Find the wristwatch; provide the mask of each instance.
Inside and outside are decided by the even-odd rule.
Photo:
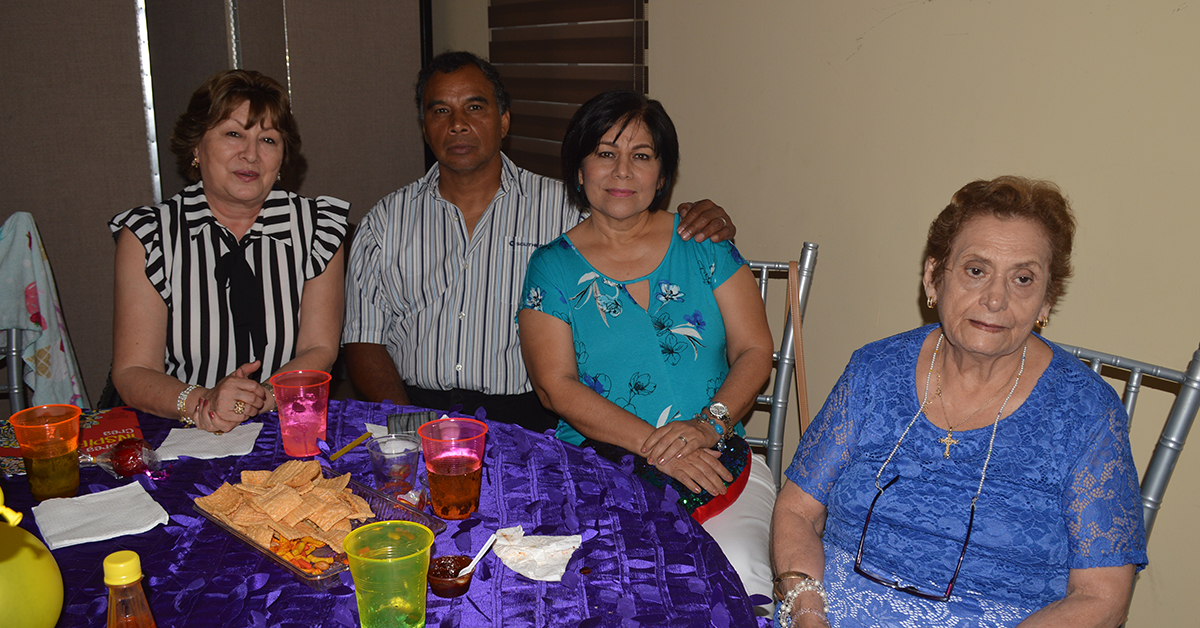
[[[708,407],[708,411],[711,416],[722,423],[726,428],[722,436],[723,439],[727,437],[731,430],[728,420],[728,409],[722,402],[714,402]]]

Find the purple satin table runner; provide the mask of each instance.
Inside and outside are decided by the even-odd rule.
[[[666,495],[592,452],[508,424],[489,422],[480,511],[463,521],[451,521],[435,541],[433,554],[474,554],[494,529],[521,524],[527,535],[583,535],[584,542],[571,561],[561,582],[534,582],[510,570],[491,553],[481,562],[468,595],[448,600],[428,595],[427,625],[441,628],[499,626],[715,626],[720,628],[771,625],[767,619],[755,617],[740,580],[715,542]],[[60,626],[104,626],[107,601],[102,572],[103,557],[126,548],[141,555],[148,599],[159,626],[297,626],[359,626],[353,587],[344,585],[317,593],[266,558],[200,517],[192,508],[192,498],[212,491],[223,482],[238,482],[241,470],[273,468],[285,460],[274,414],[263,415],[264,426],[253,452],[241,458],[173,461],[169,476],[149,492],[171,516],[170,523],[142,534],[64,548],[53,552],[64,576],[66,593]],[[386,425],[386,415],[415,408],[352,401],[330,402],[327,438],[333,451],[365,432],[364,423]],[[4,481],[6,504],[27,514],[21,526],[37,535],[28,485],[22,475]],[[335,472],[349,471],[371,486],[369,454],[361,445],[330,465]],[[81,470],[80,495],[126,484],[93,467]],[[141,414],[142,431],[151,445],[159,446],[175,422]]]

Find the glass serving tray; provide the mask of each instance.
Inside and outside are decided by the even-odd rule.
[[[354,528],[377,521],[402,520],[421,524],[427,527],[436,535],[446,530],[446,524],[440,519],[417,510],[407,504],[387,496],[351,478],[347,486],[357,495],[367,501],[376,517],[352,524]],[[193,509],[203,517],[235,538],[281,566],[298,580],[318,591],[324,591],[341,584],[340,573],[349,569],[344,563],[335,561],[331,567],[319,574],[308,574],[269,549],[258,544],[242,533],[224,523],[193,502]],[[333,474],[324,466],[322,470],[324,477],[341,474]]]

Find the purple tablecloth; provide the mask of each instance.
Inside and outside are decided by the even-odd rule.
[[[480,511],[460,523],[451,521],[435,541],[433,554],[473,554],[494,529],[521,524],[527,534],[552,535],[583,534],[585,541],[569,564],[562,583],[532,581],[506,568],[493,553],[482,561],[468,595],[450,600],[428,596],[427,625],[436,627],[529,626],[769,626],[765,618],[755,618],[740,580],[715,542],[665,494],[589,451],[507,424],[490,422]],[[271,469],[285,460],[274,415],[267,415],[254,452],[241,458],[178,461],[150,494],[170,513],[171,523],[142,534],[54,550],[66,587],[64,610],[58,626],[104,626],[107,601],[102,576],[102,558],[114,551],[129,548],[141,556],[148,598],[159,626],[358,626],[356,601],[350,585],[319,593],[296,580],[283,569],[200,517],[192,508],[192,497],[210,492],[225,481],[237,482],[242,469]],[[385,415],[410,408],[345,400],[329,404],[328,440],[335,450],[364,432],[364,423],[386,424]],[[27,513],[21,525],[37,535],[28,483],[20,476],[5,481],[7,505]],[[359,446],[332,464],[333,470],[365,478],[370,473],[366,448]],[[92,467],[81,470],[81,495],[125,484]],[[142,430],[151,445],[159,445],[175,422],[142,415]]]

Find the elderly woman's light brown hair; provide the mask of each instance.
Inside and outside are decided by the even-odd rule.
[[[951,202],[930,225],[925,252],[925,259],[934,259],[932,278],[935,284],[940,284],[955,240],[969,221],[978,216],[989,215],[1004,219],[1025,219],[1039,225],[1047,239],[1051,252],[1050,271],[1046,299],[1052,308],[1065,293],[1066,282],[1072,275],[1071,256],[1076,223],[1068,201],[1055,183],[1016,176],[1002,176],[992,180],[977,180],[966,185],[955,193]]]
[[[193,94],[186,110],[177,121],[170,139],[170,148],[175,155],[180,173],[190,182],[199,181],[202,175],[193,161],[194,152],[206,132],[228,118],[244,102],[249,102],[249,117],[245,128],[249,129],[260,123],[273,128],[281,134],[283,153],[283,169],[287,168],[291,156],[299,150],[301,141],[291,110],[287,90],[275,80],[257,71],[236,69],[219,73],[206,80]]]

